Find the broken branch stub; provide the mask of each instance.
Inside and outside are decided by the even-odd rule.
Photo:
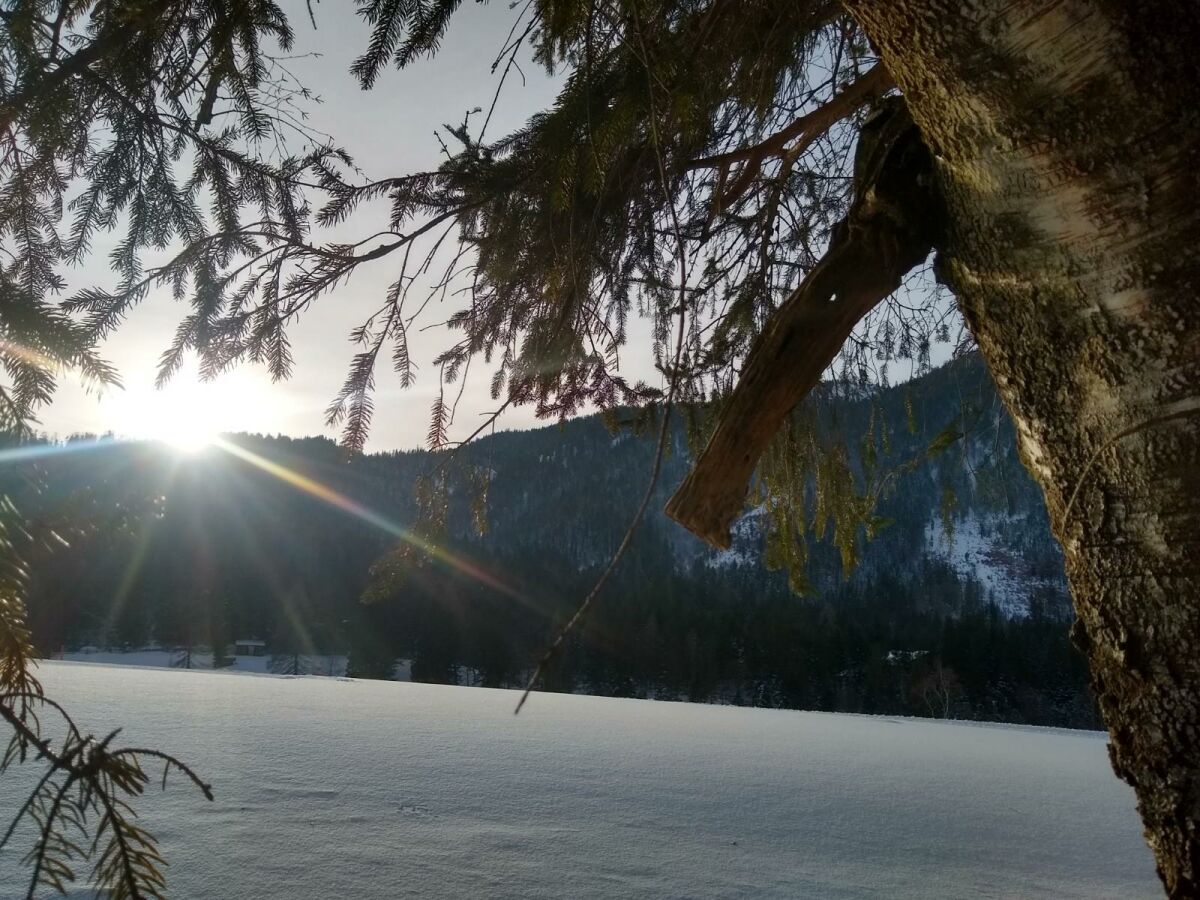
[[[738,382],[694,468],[666,506],[666,514],[715,548],[730,546],[730,526],[742,510],[756,464],[788,414],[810,392],[861,318],[896,289],[906,273],[926,259],[934,244],[940,217],[928,151],[898,97],[887,112],[890,121],[876,124],[872,142],[860,141],[860,151],[873,155],[855,168],[867,178],[855,186],[855,199],[824,257],[782,304],[750,350]]]

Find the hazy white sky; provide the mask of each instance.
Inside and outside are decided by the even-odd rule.
[[[55,401],[41,416],[43,430],[53,434],[112,431],[127,436],[162,436],[163,430],[199,425],[209,429],[309,435],[334,433],[325,427],[323,411],[342,382],[354,349],[347,339],[350,329],[379,304],[400,263],[387,258],[363,268],[349,284],[322,298],[291,332],[296,363],[293,379],[274,385],[260,366],[245,365],[211,383],[198,384],[192,366],[161,392],[154,389],[155,364],[186,309],[162,290],[148,299],[104,346],[105,355],[119,367],[125,388],[91,396],[68,374]],[[347,149],[369,178],[392,176],[437,166],[441,152],[433,131],[444,123],[459,123],[467,109],[490,104],[497,77],[489,69],[517,14],[505,2],[467,3],[455,17],[439,55],[401,72],[389,68],[371,92],[363,92],[346,71],[367,44],[367,29],[347,2],[314,4],[318,27],[314,33],[302,2],[293,4],[292,22],[298,35],[294,54],[321,53],[320,59],[294,59],[288,65],[324,102],[312,108],[311,124]],[[368,450],[419,447],[426,433],[429,405],[437,389],[436,371],[426,363],[449,344],[446,331],[435,328],[410,338],[414,358],[421,364],[415,387],[402,391],[386,364],[379,369],[374,426]],[[555,84],[536,66],[525,64],[526,81],[511,75],[487,134],[501,137],[554,100]],[[472,371],[450,436],[463,437],[479,425],[481,414],[496,407],[487,392],[491,372],[479,364]],[[112,241],[97,240],[91,261],[69,276],[73,286],[116,283],[105,258]],[[500,427],[527,427],[535,421],[530,410],[519,409],[505,415]],[[367,215],[352,219],[349,233],[361,238],[376,230],[377,220]],[[451,298],[444,309],[429,309],[428,322],[437,322],[458,307]],[[651,371],[643,360],[636,375],[646,378]]]
[[[274,385],[262,367],[246,364],[208,384],[197,382],[194,360],[162,391],[154,389],[156,363],[187,309],[163,290],[151,296],[102,347],[119,369],[125,387],[90,395],[70,374],[64,376],[55,402],[41,414],[42,431],[55,435],[113,432],[126,437],[166,437],[235,431],[336,436],[324,423],[324,410],[342,383],[355,348],[348,340],[349,331],[380,305],[400,266],[400,260],[387,257],[363,267],[348,284],[321,298],[290,331],[296,365],[291,380]],[[508,37],[517,12],[505,1],[463,3],[437,56],[399,72],[389,67],[371,92],[361,90],[347,69],[368,43],[368,29],[346,0],[313,4],[318,26],[314,32],[303,0],[288,0],[297,37],[288,66],[323,101],[310,107],[310,124],[349,151],[368,178],[394,176],[437,167],[442,157],[434,132],[446,123],[458,124],[469,109],[489,106],[498,80],[490,66]],[[437,325],[464,302],[450,296],[443,307],[426,310],[427,330],[409,333],[410,353],[419,366],[415,385],[404,391],[385,362],[377,371],[376,409],[369,450],[412,448],[424,444],[430,405],[437,392],[437,372],[429,363],[454,338]],[[520,75],[509,76],[487,134],[493,139],[511,131],[554,101],[557,81],[526,59]],[[450,436],[458,440],[469,435],[498,404],[488,396],[492,370],[480,359],[470,371]],[[649,325],[644,322],[630,322],[630,340],[622,355],[623,375],[662,384],[650,358]],[[98,236],[89,262],[68,274],[70,291],[86,285],[116,286],[106,258],[117,236]],[[315,234],[317,240],[358,240],[386,227],[386,204],[353,216],[348,225]],[[499,428],[526,428],[537,423],[529,407],[507,411]],[[934,362],[944,361],[950,348],[937,346]],[[892,378],[906,377],[898,366]]]

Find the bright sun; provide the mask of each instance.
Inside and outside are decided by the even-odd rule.
[[[199,418],[181,417],[178,421],[166,423],[159,438],[170,445],[175,449],[185,453],[198,453],[214,443],[219,433],[214,425]]]
[[[255,430],[257,415],[270,407],[264,386],[256,379],[233,376],[213,382],[202,382],[190,373],[182,372],[160,391],[149,385],[131,386],[111,397],[114,431],[129,437],[162,441],[182,453],[197,453],[212,445],[223,431]]]
[[[206,384],[190,379],[176,383],[172,383],[142,399],[138,416],[140,433],[145,437],[162,441],[182,452],[196,453],[211,445],[219,433],[223,409],[221,393],[214,384]]]

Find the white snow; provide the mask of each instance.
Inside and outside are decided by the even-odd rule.
[[[730,527],[731,546],[725,549],[709,551],[704,561],[706,567],[716,569],[750,565],[761,560],[762,551],[761,547],[763,534],[767,524],[763,519],[767,512],[765,504],[761,504],[742,514]]]
[[[165,796],[154,791],[138,803],[145,821],[163,840],[173,898],[302,898],[493,897],[890,898],[1019,897],[1133,898],[1161,896],[1134,808],[1133,793],[1111,774],[1099,733],[539,694],[514,718],[515,692],[413,684],[108,667],[57,662],[41,666],[47,690],[97,731],[127,725],[120,740],[177,752],[213,781],[217,800],[210,805],[175,779]],[[0,855],[0,898],[21,897],[20,847]],[[35,773],[20,771],[0,777],[0,810],[9,810]]]
[[[935,515],[926,526],[925,543],[928,556],[944,561],[963,578],[978,580],[991,600],[1008,617],[1026,617],[1029,613],[1029,592],[1041,582],[1029,574],[1023,560],[1006,547],[997,530],[1000,525],[1012,525],[1016,520],[999,515],[991,517],[985,522],[972,511],[963,516],[954,518],[952,534],[948,534],[940,517]]]
[[[885,655],[884,660],[890,663],[897,663],[905,661],[911,661],[930,654],[928,650],[889,650]]]

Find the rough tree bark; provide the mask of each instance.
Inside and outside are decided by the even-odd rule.
[[[1200,9],[1191,1],[1130,4],[1109,0],[843,0],[880,51],[932,153],[946,224],[937,239],[939,276],[953,289],[1017,429],[1022,459],[1043,489],[1055,534],[1062,544],[1078,620],[1073,636],[1090,661],[1093,686],[1110,733],[1110,756],[1115,773],[1132,785],[1165,889],[1171,898],[1200,897],[1200,211]],[[689,480],[669,507],[676,517],[712,543],[727,543],[729,523],[744,501],[745,477],[731,489],[727,479]],[[720,471],[749,446],[715,442],[696,465]],[[811,356],[828,342],[810,339],[789,345]],[[800,364],[779,364],[775,373],[786,381]],[[770,330],[751,355],[771,346]]]
[[[1131,3],[1109,0],[843,0],[874,41],[932,152],[948,223],[938,246],[940,276],[953,289],[1016,426],[1023,460],[1043,489],[1054,530],[1062,545],[1078,618],[1074,636],[1090,660],[1093,686],[1109,729],[1112,768],[1132,786],[1164,887],[1171,898],[1200,897],[1200,209],[1200,11],[1192,0]]]
[[[1113,769],[1135,788],[1145,831],[1169,897],[1200,897],[1200,296],[1200,12],[1192,2],[977,1],[846,0],[846,5],[876,43],[934,154],[950,224],[938,257],[940,274],[953,289],[1018,430],[1021,457],[1044,491],[1055,534],[1062,544],[1079,623],[1074,634],[1090,661],[1093,685],[1108,728]]]

